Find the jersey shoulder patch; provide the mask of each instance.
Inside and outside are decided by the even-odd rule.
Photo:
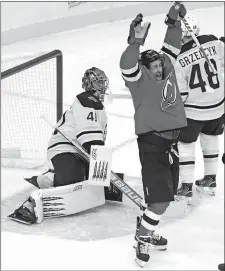
[[[82,93],[76,96],[79,101],[83,107],[94,108],[92,109],[99,110],[103,110],[104,106],[103,105],[96,97],[91,94],[87,92],[82,92]]]
[[[204,44],[211,41],[215,41],[219,39],[216,36],[212,35],[200,35],[202,36],[197,36],[197,38],[200,44]],[[192,40],[188,42],[183,45],[182,46],[180,54],[187,52],[187,51],[192,49],[192,48],[196,47],[195,41],[193,40]]]

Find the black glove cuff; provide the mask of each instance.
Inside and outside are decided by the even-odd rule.
[[[180,20],[175,20],[169,17],[169,14],[167,14],[165,22],[166,25],[170,26],[181,27],[181,23]]]
[[[127,41],[129,45],[130,43],[130,45],[135,44],[144,45],[145,40],[142,38],[134,38],[129,36]]]
[[[165,23],[168,25],[175,25],[176,20],[173,19],[169,17],[169,14],[166,15],[166,19]]]
[[[222,157],[222,161],[225,165],[225,152]]]

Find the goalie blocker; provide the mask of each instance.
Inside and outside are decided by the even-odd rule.
[[[122,192],[115,186],[112,183],[110,184],[112,157],[112,149],[104,146],[91,146],[90,160],[89,167],[89,173],[88,184],[91,185],[104,186],[105,198],[106,200],[117,201],[122,201]],[[118,176],[123,180],[124,175],[120,173],[119,172]]]

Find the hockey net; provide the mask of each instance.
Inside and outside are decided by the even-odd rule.
[[[2,61],[4,70],[1,74],[1,162],[2,166],[9,167],[14,167],[31,168],[43,166],[46,162],[46,154],[48,141],[52,133],[52,129],[42,118],[43,115],[54,123],[59,120],[62,114],[62,62],[62,53],[58,50],[53,51],[39,56],[16,66],[8,65],[4,66],[4,61]],[[17,59],[14,63],[19,63]],[[10,63],[7,60],[5,63]]]

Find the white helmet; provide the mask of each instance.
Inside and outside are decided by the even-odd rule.
[[[192,15],[188,14],[190,15],[186,15],[185,18],[187,22],[193,31],[194,35],[197,36],[199,35],[200,29],[198,20]],[[185,26],[183,22],[184,21],[181,21],[181,25],[183,37],[190,37],[191,35],[190,31],[188,31],[188,30]]]

